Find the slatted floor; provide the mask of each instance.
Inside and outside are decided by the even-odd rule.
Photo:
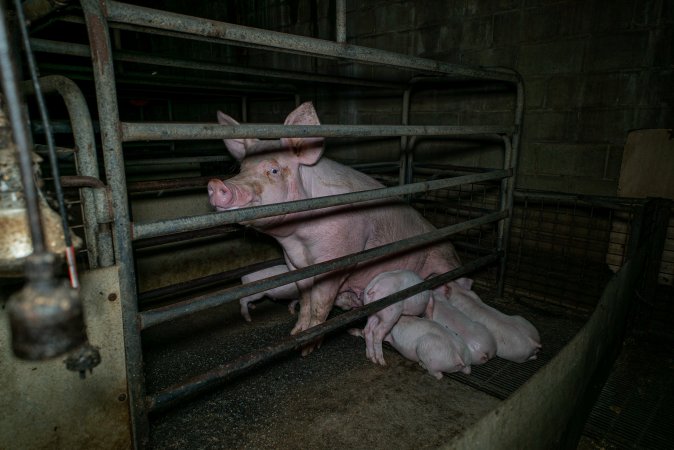
[[[649,317],[638,322],[636,329],[625,342],[621,354],[617,360],[586,424],[584,433],[587,438],[580,442],[583,448],[634,449],[674,449],[674,331],[671,327],[674,317],[673,311],[674,291],[670,288],[661,288],[656,306],[649,311]]]

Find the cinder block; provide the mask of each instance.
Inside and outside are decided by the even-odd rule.
[[[516,10],[500,14],[493,15],[493,45],[496,47],[508,46],[516,44],[521,41],[522,28],[522,13]]]
[[[538,161],[538,173],[544,175],[573,175],[579,150],[577,148],[575,144],[541,143],[534,144],[534,147]]]
[[[582,64],[585,43],[583,39],[573,39],[573,40],[553,42],[549,43],[530,45],[523,45],[520,49],[518,68],[522,74],[544,74],[567,73],[576,73],[580,72]]]
[[[460,63],[469,65],[488,67],[507,67],[514,68],[517,60],[517,49],[513,46],[505,47],[461,51],[461,58]]]
[[[518,160],[518,171],[517,173],[521,175],[526,174],[534,174],[538,173],[537,154],[535,150],[535,144],[528,142],[522,142],[519,153]]]
[[[534,42],[548,39],[562,35],[562,30],[566,23],[573,17],[574,9],[569,9],[569,4],[556,4],[530,9],[525,9],[522,11],[521,28],[520,35],[523,42]]]
[[[416,31],[416,35],[415,39],[416,45],[415,54],[421,56],[428,56],[437,55],[452,49],[456,49],[460,46],[462,29],[459,21],[450,23],[440,26],[421,29]]]
[[[431,0],[415,3],[415,26],[419,28],[436,25],[440,25],[446,22],[446,21],[463,17],[465,13],[465,6],[463,1]]]
[[[569,192],[569,187],[568,178],[561,176],[539,175],[522,174],[517,176],[516,187],[520,189],[532,189],[557,192]]]
[[[580,116],[579,131],[578,137],[580,141],[589,142],[603,142],[615,144],[624,144],[628,131],[634,128],[634,110],[629,108],[617,109],[581,110],[579,116]]]
[[[639,68],[643,66],[644,58],[647,53],[648,35],[648,31],[636,31],[624,33],[601,36],[590,37],[583,67],[586,72],[622,69]]]
[[[643,80],[639,84],[637,75],[632,73],[619,73],[606,73],[588,75],[586,78],[581,102],[583,107],[605,107],[610,106],[633,105],[639,101],[638,92],[649,92],[649,86],[643,86],[643,83],[647,80]],[[644,90],[638,90],[638,85],[642,85]]]
[[[379,6],[374,9],[375,27],[376,32],[381,33],[387,33],[395,31],[409,30],[414,28],[415,7],[413,2],[407,2],[399,4],[391,2],[388,2]]]
[[[496,12],[513,9],[519,7],[522,0],[470,0],[466,6],[466,10],[467,14],[476,15],[488,15]]]
[[[538,109],[543,107],[547,89],[548,77],[529,77],[524,81],[525,103],[525,109],[528,111],[534,109]]]
[[[577,127],[576,114],[571,112],[546,112],[538,111],[530,112],[525,109],[525,113],[523,131],[523,139],[533,141],[556,141],[567,142],[573,139],[577,132]]]
[[[573,193],[590,195],[611,196],[615,196],[617,192],[617,180],[608,180],[591,178],[573,177],[568,179],[568,192]]]
[[[547,85],[546,94],[545,107],[556,110],[565,110],[577,108],[582,91],[582,85],[583,81],[580,76],[556,76],[550,78]]]
[[[491,46],[492,40],[492,21],[490,17],[479,17],[481,18],[469,19],[464,20],[462,25],[461,46],[460,44],[461,49],[472,48],[486,48]]]

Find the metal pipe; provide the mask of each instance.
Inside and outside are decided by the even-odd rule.
[[[317,74],[307,74],[302,72],[252,68],[193,60],[186,60],[134,53],[126,51],[116,51],[113,57],[114,61],[153,65],[166,67],[183,68],[194,70],[230,73],[267,78],[276,78],[289,80],[368,87],[385,89],[400,90],[404,89],[404,85],[399,83],[362,80],[354,78],[333,76]],[[84,57],[89,57],[90,50],[88,45],[54,41],[36,38],[31,38],[34,51]]]
[[[203,215],[173,219],[142,224],[133,224],[133,239],[139,239],[185,231],[216,226],[231,223],[239,223],[258,218],[322,208],[409,194],[450,187],[468,183],[501,179],[510,175],[510,171],[500,170],[490,172],[467,175],[460,177],[416,183],[408,185],[335,195],[283,203],[266,205],[220,212]]]
[[[130,194],[137,193],[183,189],[188,189],[203,188],[207,186],[209,180],[213,179],[213,176],[209,176],[205,177],[200,177],[164,180],[155,180],[131,182],[127,185],[127,190]]]
[[[57,75],[53,75],[40,78],[39,83],[44,93],[56,93],[63,98],[69,117],[76,149],[75,156],[78,175],[100,179],[97,160],[94,128],[87,102],[78,86],[70,79]],[[99,257],[100,251],[109,253],[109,249],[105,250],[100,248],[106,241],[100,241],[98,237],[98,224],[96,220],[96,201],[92,192],[85,188],[82,192],[82,201],[85,237],[87,244],[90,269],[100,265]],[[34,87],[25,84],[29,93],[34,93]]]
[[[369,64],[389,66],[402,69],[411,69],[437,74],[445,74],[482,79],[490,79],[516,82],[517,78],[513,74],[500,71],[475,68],[447,63],[386,51],[272,31],[253,28],[131,5],[113,1],[106,2],[108,21],[137,25],[151,29],[178,31],[185,34],[186,39],[192,35],[217,38],[223,43],[233,43],[271,49],[289,53],[297,53],[310,56],[336,58]]]
[[[244,124],[232,126],[225,126],[213,123],[143,123],[123,122],[121,125],[124,142],[143,140],[186,140],[238,138],[248,138],[275,139],[287,137],[368,137],[425,135],[446,136],[510,134],[514,131],[513,127],[503,126],[435,126],[367,125],[313,125],[309,126],[299,125]]]
[[[119,114],[112,57],[112,49],[106,20],[98,0],[81,0],[90,43],[101,132],[102,149],[104,156],[106,179],[111,191],[111,198],[114,217],[114,246],[116,262],[119,268],[120,296],[122,304],[122,317],[130,412],[134,443],[138,449],[147,446],[149,428],[147,414],[145,408],[145,389],[136,290],[136,280],[131,241],[129,211],[119,121]]]
[[[362,252],[337,258],[252,283],[223,290],[215,294],[204,295],[182,302],[147,311],[141,312],[141,329],[146,329],[152,326],[201,311],[219,306],[246,296],[324,273],[348,267],[358,263],[430,244],[467,229],[500,220],[507,217],[507,212],[497,212],[480,217],[392,243],[366,250]]]
[[[524,113],[524,85],[522,77],[518,72],[512,71],[516,78],[516,105],[514,121],[514,130],[511,141],[506,137],[503,138],[507,145],[511,145],[509,152],[510,156],[509,160],[504,160],[504,167],[508,167],[512,172],[512,176],[506,181],[506,196],[505,205],[512,214],[514,190],[516,186],[517,172],[519,161],[519,151]],[[502,298],[505,282],[504,277],[509,257],[508,252],[504,251],[501,263],[501,275],[499,278],[497,289],[497,295]],[[510,220],[504,226],[506,235],[503,235],[502,242],[504,250],[507,249],[507,240],[509,239],[510,225]]]
[[[335,23],[336,43],[346,43],[346,0],[336,0],[335,5]]]
[[[81,188],[85,187],[92,188],[105,188],[105,184],[101,180],[97,178],[86,176],[61,176],[61,182],[62,186],[67,187],[74,187]]]
[[[23,3],[23,12],[24,10],[26,21],[33,22],[59,10],[72,3],[72,0],[28,0]]]
[[[224,364],[217,368],[199,376],[190,379],[183,383],[175,384],[147,398],[148,410],[153,411],[163,409],[223,383],[263,363],[311,342],[318,337],[344,327],[353,322],[363,318],[417,293],[461,277],[475,270],[493,263],[498,259],[498,254],[494,253],[475,260],[452,271],[445,273],[361,307],[347,312],[293,336],[286,336],[277,343]]]
[[[515,185],[513,177],[501,180],[500,203],[500,209],[509,211],[509,215],[504,221],[499,222],[497,246],[502,253],[499,269],[497,287],[497,296],[502,297],[504,292],[506,267],[507,260],[509,239],[513,214],[513,198]],[[509,137],[504,135],[503,142],[505,147],[504,158],[504,168],[513,168],[512,153],[512,145]]]
[[[41,212],[39,208],[37,188],[34,183],[29,131],[23,113],[21,97],[19,88],[18,73],[14,55],[10,46],[10,38],[4,0],[0,4],[0,60],[2,83],[8,116],[12,128],[13,138],[19,158],[21,179],[23,185],[29,226],[34,254],[42,254],[46,252],[46,244],[41,221]]]

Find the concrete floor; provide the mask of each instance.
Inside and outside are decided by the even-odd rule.
[[[322,348],[305,358],[294,352],[265,365],[225,386],[211,391],[172,410],[151,416],[151,449],[257,448],[292,449],[363,448],[385,449],[436,448],[446,443],[497,405],[502,400],[447,376],[438,382],[416,364],[404,359],[390,347],[384,348],[388,367],[375,366],[365,358],[364,341],[342,331],[327,336]],[[144,337],[148,389],[151,393],[205,372],[233,358],[274,342],[288,333],[295,321],[284,305],[264,302],[252,312],[253,321],[250,325],[241,318],[237,303],[151,330]],[[551,326],[543,322],[545,314],[531,309],[524,314],[540,328],[548,358],[564,344],[552,345],[553,338],[562,334],[568,340],[582,324],[579,320],[550,316]],[[510,371],[522,368],[532,373],[545,361],[530,362],[519,365],[498,359],[478,368],[497,373],[508,381]],[[481,380],[480,373],[476,369],[470,377],[472,382]]]

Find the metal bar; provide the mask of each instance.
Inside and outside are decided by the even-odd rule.
[[[346,0],[336,0],[335,5],[335,39],[337,43],[346,43]]]
[[[120,297],[122,304],[122,317],[130,412],[134,444],[136,448],[144,448],[148,443],[149,427],[148,418],[145,408],[145,390],[136,288],[136,280],[131,241],[128,199],[127,197],[118,108],[110,40],[107,23],[98,0],[81,0],[90,43],[101,132],[102,149],[104,156],[106,179],[111,191],[111,198],[114,217],[114,246],[116,263],[119,267]]]
[[[513,177],[502,180],[500,193],[501,199],[500,206],[501,210],[506,210],[510,213],[505,220],[499,223],[498,231],[497,248],[502,252],[502,256],[499,267],[497,286],[497,297],[503,297],[505,282],[505,277],[508,257],[509,239],[511,230],[513,214],[514,196],[514,190],[515,186]],[[503,136],[503,142],[505,147],[504,158],[504,167],[511,168],[514,170],[513,152],[511,142],[509,136]]]
[[[96,153],[94,127],[89,109],[83,94],[77,85],[73,81],[61,76],[53,75],[40,78],[39,83],[44,93],[57,93],[63,98],[69,116],[76,149],[75,156],[79,175],[100,179]],[[110,249],[101,249],[101,246],[107,245],[105,240],[99,241],[98,236],[98,225],[96,221],[96,204],[93,193],[88,189],[83,189],[82,194],[82,202],[84,222],[85,238],[87,243],[90,268],[112,265],[112,261],[101,261],[99,254],[110,254]],[[27,93],[34,93],[33,87],[25,83]]]
[[[496,212],[476,219],[470,220],[392,243],[369,249],[359,253],[336,258],[332,260],[320,263],[252,283],[223,290],[215,294],[204,295],[186,301],[147,311],[141,313],[141,326],[143,330],[155,325],[208,309],[216,307],[252,294],[265,291],[272,288],[328,272],[344,268],[365,261],[429,244],[473,227],[503,219],[508,215],[504,212]]]
[[[632,211],[634,205],[643,205],[646,199],[631,198],[623,197],[610,197],[590,195],[545,192],[524,190],[514,190],[514,197],[519,201],[523,201],[528,199],[535,200],[546,200],[563,202],[569,206],[577,202],[584,205],[593,206],[614,210],[628,211]]]
[[[0,59],[2,86],[5,96],[6,107],[20,164],[20,173],[23,186],[32,245],[34,253],[39,254],[46,253],[46,243],[41,221],[41,212],[39,208],[37,188],[34,183],[33,174],[33,166],[31,154],[31,143],[28,128],[23,113],[15,56],[10,47],[10,34],[6,14],[5,4],[3,0],[0,4]]]
[[[417,70],[437,74],[445,74],[482,79],[490,79],[517,82],[518,78],[514,73],[497,70],[489,70],[457,65],[386,51],[289,34],[237,25],[131,5],[113,1],[106,2],[108,19],[112,22],[119,22],[141,26],[153,29],[177,31],[190,35],[202,36],[219,39],[224,43],[247,44],[283,52],[304,54],[310,56],[338,58],[369,64],[389,66],[404,69]]]
[[[510,219],[503,224],[503,233],[500,240],[504,250],[499,272],[499,278],[497,286],[497,296],[502,297],[505,284],[505,268],[507,267],[508,259],[507,247],[510,234],[511,223],[512,217],[513,199],[517,176],[517,170],[519,162],[519,152],[524,113],[524,85],[522,77],[519,73],[515,73],[516,79],[516,106],[514,118],[515,129],[511,141],[504,137],[504,142],[506,142],[506,158],[504,158],[504,166],[512,170],[512,175],[505,183],[505,206],[510,213]]]
[[[100,179],[92,177],[86,176],[61,176],[61,182],[62,186],[67,187],[74,187],[81,188],[85,187],[94,188],[105,188],[104,183]]]
[[[160,180],[153,180],[133,182],[128,183],[127,190],[130,193],[140,193],[147,192],[171,190],[186,189],[205,188],[210,180],[214,178],[213,176],[208,176],[204,177],[200,177]]]
[[[451,271],[425,281],[359,308],[349,311],[323,323],[295,335],[284,337],[277,343],[252,353],[240,357],[202,375],[190,379],[183,383],[173,385],[161,391],[147,399],[148,409],[154,411],[166,408],[206,390],[217,386],[263,363],[308,343],[320,336],[344,327],[351,323],[374,313],[388,306],[403,300],[417,293],[451,281],[495,262],[498,258],[498,253],[492,253]]]
[[[135,63],[178,68],[184,68],[194,70],[230,73],[268,78],[276,78],[297,81],[301,81],[358,86],[398,90],[404,89],[404,85],[398,83],[363,80],[354,78],[333,76],[317,74],[307,74],[302,72],[255,68],[213,63],[204,61],[167,58],[124,51],[115,51],[113,57],[114,61]],[[89,45],[78,44],[32,38],[31,43],[35,51],[85,57],[89,58],[90,52]]]
[[[233,223],[237,223],[263,217],[297,212],[383,198],[445,188],[467,183],[501,179],[509,176],[511,171],[499,170],[447,179],[416,183],[408,185],[335,195],[283,203],[258,206],[196,216],[173,219],[142,224],[133,224],[133,239],[139,239]]]
[[[240,138],[276,139],[286,137],[366,137],[429,135],[442,136],[509,134],[513,133],[513,127],[501,126],[417,126],[385,125],[285,125],[247,124],[231,126],[225,126],[213,123],[142,123],[122,122],[123,141],[152,140],[186,140]]]

